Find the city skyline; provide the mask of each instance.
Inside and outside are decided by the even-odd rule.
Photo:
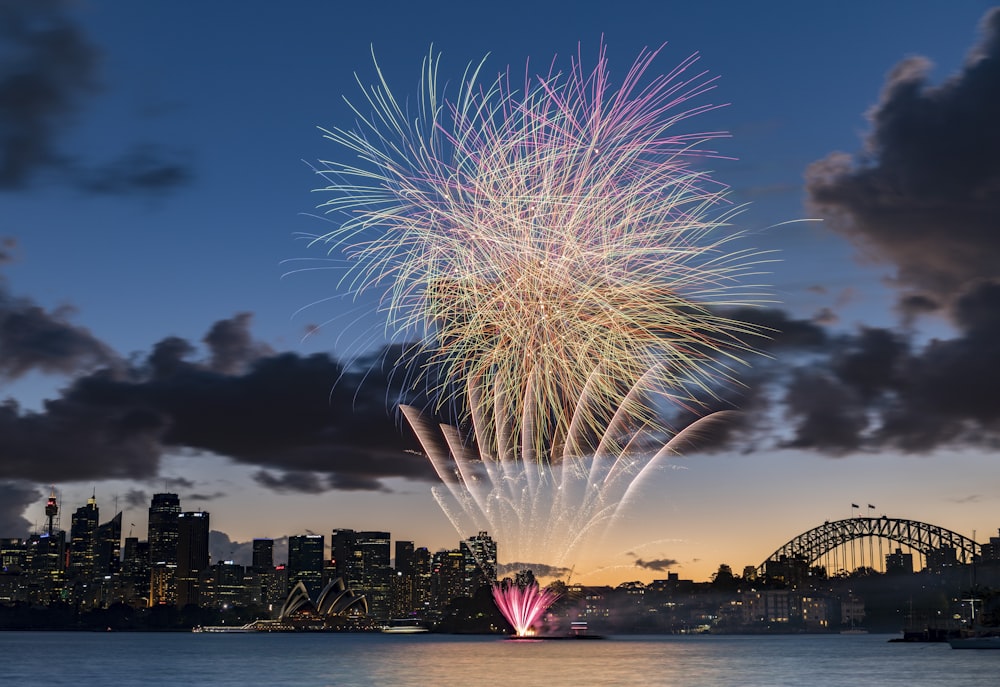
[[[400,555],[411,557],[415,547],[433,554],[452,553],[465,548],[490,579],[511,578],[527,571],[547,582],[571,580],[577,569],[536,564],[535,569],[518,561],[506,561],[496,553],[503,550],[502,540],[494,540],[487,531],[468,534],[435,549],[425,546],[421,541],[401,538],[389,531],[357,530],[335,526],[323,532],[308,530],[276,537],[255,537],[245,542],[231,542],[224,532],[209,529],[210,513],[202,510],[184,511],[176,493],[154,493],[147,512],[159,515],[154,525],[145,527],[146,539],[136,536],[133,522],[127,535],[121,528],[123,511],[117,511],[108,522],[98,526],[99,507],[94,496],[72,512],[73,534],[61,527],[63,505],[54,492],[45,501],[45,522],[33,528],[32,536],[63,532],[67,548],[73,550],[69,564],[70,571],[81,568],[80,555],[92,568],[94,556],[106,559],[111,549],[128,551],[128,540],[138,540],[148,553],[147,558],[176,566],[178,582],[219,563],[231,563],[257,570],[259,557],[266,551],[268,561],[292,571],[311,568],[317,570],[315,578],[301,577],[311,598],[320,592],[319,572],[329,563],[335,576],[358,580],[360,584],[371,583],[367,572],[350,561],[349,552],[371,546],[383,551],[377,561],[385,568],[401,569]],[[770,561],[821,541],[809,531],[819,529],[818,523],[770,549],[766,558]],[[650,583],[679,575],[674,565],[660,561],[640,561],[637,567],[646,568],[647,573],[622,582]],[[859,558],[853,565],[870,566],[887,572],[894,565],[893,558],[905,557],[913,568],[913,555],[926,556],[913,548],[865,561],[864,545]],[[874,504],[852,504],[849,517],[838,521],[824,521],[823,526],[837,527],[854,518],[870,521],[890,521]],[[117,545],[105,544],[95,553],[92,541],[82,549],[77,542],[77,529],[103,540],[117,532]],[[995,560],[999,527],[980,533],[976,542],[985,546],[990,560]],[[735,570],[767,567],[765,559],[732,566],[724,556],[711,567],[715,573],[722,567]],[[943,537],[971,538],[931,523],[904,519],[899,521],[941,531]],[[843,572],[853,571],[845,558],[839,561]],[[832,551],[824,554],[823,559],[838,560]],[[927,556],[925,566],[940,565]],[[165,529],[161,521],[165,516],[170,523]],[[968,563],[960,555],[957,563]],[[391,547],[397,554],[389,558]],[[178,585],[179,598],[185,596]],[[802,538],[808,539],[808,543],[796,542]],[[588,577],[585,572],[576,579]],[[595,584],[616,584],[608,581]],[[847,556],[846,549],[838,555]]]
[[[0,228],[0,399],[0,522],[12,537],[44,521],[44,497],[54,482],[68,502],[122,503],[124,531],[144,525],[142,509],[152,493],[176,491],[187,504],[213,512],[213,528],[245,547],[254,536],[281,538],[329,523],[446,548],[458,536],[429,493],[435,478],[393,409],[395,388],[382,367],[365,376],[343,367],[358,355],[376,358],[382,339],[380,314],[371,299],[346,302],[335,271],[294,273],[300,267],[326,267],[324,253],[295,242],[294,235],[324,233],[310,190],[322,185],[306,165],[333,153],[314,127],[351,127],[355,117],[341,100],[373,80],[372,51],[397,93],[415,95],[420,62],[432,44],[442,52],[442,77],[459,80],[466,64],[487,57],[488,70],[548,64],[554,55],[594,60],[603,35],[614,77],[644,48],[667,44],[654,67],[665,72],[694,52],[718,82],[704,102],[724,105],[707,122],[730,132],[712,175],[731,186],[733,203],[752,202],[735,222],[783,259],[771,267],[776,303],[755,316],[778,332],[740,376],[729,401],[745,415],[708,450],[678,458],[648,483],[608,540],[581,557],[578,573],[594,581],[650,579],[670,571],[705,580],[719,564],[754,565],[789,538],[823,521],[850,516],[849,503],[876,504],[880,513],[923,520],[969,535],[992,533],[1000,486],[991,444],[1000,415],[994,395],[997,237],[990,230],[998,211],[987,192],[997,178],[995,80],[1000,48],[1000,15],[984,2],[946,9],[930,2],[811,8],[778,1],[758,7],[663,7],[628,1],[612,16],[585,2],[569,17],[552,4],[530,4],[535,21],[522,23],[517,6],[500,13],[408,10],[388,24],[373,10],[304,3],[292,10],[221,3],[198,11],[156,4],[140,9],[95,2],[83,7],[55,1],[35,3],[0,40],[19,56],[18,73],[49,95],[37,101],[3,70],[0,87],[14,95],[0,106],[0,197],[7,221]],[[45,51],[41,28],[61,36],[64,53]],[[183,48],[168,36],[188,35]]]

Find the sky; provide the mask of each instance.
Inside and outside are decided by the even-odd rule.
[[[439,50],[444,79],[458,82],[467,64],[484,58],[492,73],[596,54],[604,41],[613,75],[622,75],[642,49],[664,46],[653,67],[665,71],[697,51],[700,66],[720,78],[705,102],[726,105],[689,126],[730,131],[712,175],[730,186],[732,201],[749,204],[737,221],[759,249],[779,251],[768,278],[775,302],[744,316],[776,330],[726,401],[742,418],[701,450],[677,459],[651,479],[608,539],[574,569],[577,581],[598,583],[680,576],[705,580],[724,562],[737,570],[760,563],[785,542],[820,523],[863,513],[921,520],[984,540],[1000,528],[1000,394],[1000,128],[1000,12],[988,2],[577,2],[436,3],[216,2],[0,1],[0,536],[23,536],[43,521],[44,498],[53,484],[63,498],[63,521],[94,492],[104,515],[124,508],[126,528],[144,539],[149,497],[160,490],[177,492],[184,508],[211,513],[214,557],[246,557],[250,539],[343,529],[382,530],[430,549],[455,548],[459,538],[430,495],[436,478],[394,410],[388,370],[374,364],[385,341],[384,318],[371,299],[355,299],[339,284],[339,263],[302,237],[328,231],[313,164],[341,153],[317,129],[355,126],[355,116],[345,102],[375,80],[372,53],[396,93],[417,96],[421,59]]]

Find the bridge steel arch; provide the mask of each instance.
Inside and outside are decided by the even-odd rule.
[[[838,547],[858,539],[875,538],[890,540],[921,553],[925,558],[943,549],[954,549],[957,563],[969,564],[975,561],[981,553],[981,545],[969,538],[944,528],[919,521],[882,517],[859,517],[826,522],[795,537],[778,549],[757,568],[760,574],[765,573],[768,563],[786,560],[801,560],[811,565]]]

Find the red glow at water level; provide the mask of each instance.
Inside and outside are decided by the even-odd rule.
[[[522,587],[508,581],[494,584],[492,592],[495,603],[503,615],[514,628],[516,637],[531,637],[535,632],[535,624],[543,614],[559,597],[558,593],[546,589],[542,589],[535,583]]]

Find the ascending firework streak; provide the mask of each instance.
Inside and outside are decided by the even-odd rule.
[[[444,484],[435,495],[461,533],[470,524],[501,534],[504,544],[561,559],[615,515],[642,478],[704,422],[676,435],[664,424],[665,406],[692,408],[733,375],[732,368],[748,350],[742,339],[760,330],[719,313],[724,307],[759,302],[762,295],[746,283],[764,261],[758,253],[732,248],[731,218],[739,211],[727,202],[726,190],[696,164],[716,155],[707,145],[724,133],[678,133],[676,124],[716,106],[689,102],[712,88],[715,80],[696,70],[694,55],[663,76],[647,74],[658,51],[643,51],[616,89],[611,86],[604,48],[593,71],[585,71],[578,55],[564,74],[553,67],[516,88],[507,74],[481,82],[482,64],[470,67],[452,100],[438,88],[438,60],[432,55],[424,64],[422,93],[412,112],[394,98],[380,70],[378,84],[364,90],[368,107],[353,107],[360,120],[355,130],[333,129],[325,134],[357,157],[354,163],[328,162],[322,171],[333,197],[321,206],[341,222],[335,231],[317,238],[355,259],[345,279],[352,293],[381,288],[391,334],[399,338],[418,335],[417,356],[397,363],[436,400],[432,409],[402,408]],[[427,411],[450,418],[439,427],[425,416]]]
[[[618,442],[603,441],[591,453],[576,457],[568,455],[543,463],[522,459],[520,447],[514,443],[489,447],[487,432],[466,439],[454,426],[433,424],[416,408],[404,405],[402,409],[444,486],[432,488],[435,499],[458,532],[489,530],[505,547],[505,558],[514,561],[543,561],[556,567],[568,566],[585,542],[599,540],[650,474],[730,413],[718,412],[704,416],[655,449],[650,447],[657,438],[636,430],[622,448],[615,448]],[[474,412],[474,426],[478,431],[487,422],[497,421]],[[624,419],[620,413],[606,434],[623,429]],[[507,441],[517,441],[503,432],[496,432]]]

